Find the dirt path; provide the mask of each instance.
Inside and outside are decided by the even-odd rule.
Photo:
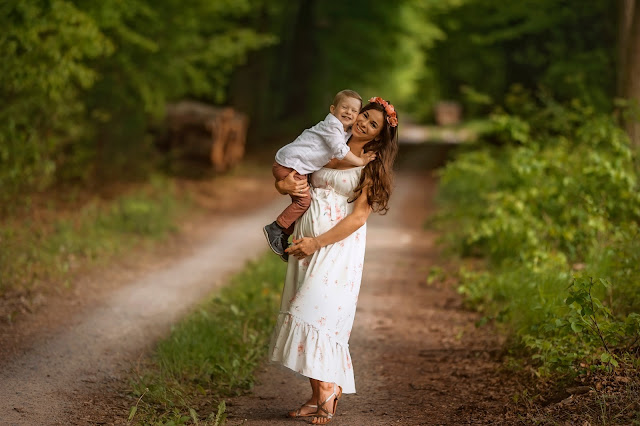
[[[502,345],[489,329],[477,329],[474,324],[478,316],[461,308],[460,298],[447,283],[426,284],[428,270],[441,261],[435,245],[436,234],[423,230],[423,222],[432,211],[433,180],[425,174],[402,173],[399,179],[391,210],[387,216],[372,216],[369,221],[365,270],[350,347],[356,375],[357,394],[345,396],[340,402],[334,425],[445,425],[517,423],[503,418],[503,409],[514,391],[513,385],[504,374],[496,373],[500,365],[496,359]],[[251,395],[228,400],[229,425],[291,425],[294,420],[284,418],[283,414],[305,402],[309,392],[307,380],[281,367],[268,365],[260,372],[257,385]]]
[[[20,348],[4,358],[0,370],[0,425],[101,424],[97,398],[110,382],[117,382],[120,374],[131,366],[131,362],[144,355],[151,344],[167,332],[170,326],[187,310],[224,281],[231,274],[241,269],[247,260],[257,257],[265,248],[262,232],[241,232],[246,229],[260,229],[267,218],[276,216],[286,201],[281,198],[252,212],[218,217],[216,225],[207,227],[205,236],[198,237],[199,244],[187,251],[183,249],[182,257],[169,259],[153,265],[158,269],[147,271],[136,279],[109,292],[97,303],[89,303],[75,315],[69,315],[59,326],[47,328],[40,324],[48,332],[40,334],[27,344],[20,342]],[[271,183],[267,181],[261,191],[272,191]],[[64,314],[52,307],[57,316]]]
[[[431,211],[435,181],[426,173],[410,173],[412,162],[420,170],[441,159],[442,152],[416,155],[409,153],[401,169],[390,214],[370,218],[365,273],[356,320],[350,344],[356,375],[357,395],[345,395],[339,406],[339,412],[333,424],[352,425],[483,424],[518,423],[502,419],[503,408],[513,392],[511,381],[496,372],[500,364],[495,360],[501,344],[489,329],[475,329],[476,315],[461,309],[460,299],[448,283],[425,284],[430,266],[438,266],[442,259],[435,247],[435,235],[421,228]],[[0,350],[0,425],[70,425],[125,424],[130,402],[123,390],[123,377],[137,359],[147,355],[150,345],[166,333],[173,322],[248,260],[266,250],[261,232],[238,232],[243,229],[260,229],[266,217],[273,217],[285,202],[284,198],[244,215],[222,214],[208,228],[191,230],[200,236],[167,250],[175,255],[151,262],[121,284],[105,283],[115,275],[106,273],[92,285],[97,294],[73,308],[77,299],[38,315],[28,337],[21,340],[3,330],[2,342],[13,345],[13,350]],[[284,418],[282,414],[303,402],[308,390],[307,381],[275,366],[266,366],[259,373],[258,384],[252,394],[228,401],[229,425],[290,425],[296,421]],[[261,192],[273,191],[269,183]],[[197,240],[196,246],[184,245]],[[42,325],[50,318],[50,326]]]

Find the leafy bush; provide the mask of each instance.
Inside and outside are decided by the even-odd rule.
[[[87,129],[79,119],[86,110],[80,96],[82,91],[94,84],[98,76],[89,63],[96,57],[110,54],[113,50],[113,45],[100,31],[95,22],[72,3],[62,0],[23,2],[12,0],[0,4],[0,24],[3,29],[0,39],[0,54],[3,58],[0,64],[0,95],[3,100],[0,116],[0,204],[24,188],[39,189],[48,185],[55,174],[61,147],[71,138],[79,138]]]
[[[91,1],[73,0],[30,1],[6,0],[0,6],[0,54],[3,58],[0,68],[0,95],[3,100],[0,117],[0,212],[26,191],[46,189],[55,180],[83,180],[93,175],[108,176],[138,172],[149,162],[150,140],[145,136],[149,123],[161,116],[166,102],[185,96],[196,96],[222,102],[232,71],[245,60],[247,53],[275,42],[275,36],[257,31],[248,20],[265,7],[261,2],[192,0],[185,2],[170,0]]]
[[[470,303],[507,326],[514,333],[518,342],[529,348],[543,371],[571,368],[579,360],[616,365],[616,356],[637,346],[640,336],[638,283],[640,276],[639,255],[640,187],[627,137],[612,118],[578,102],[563,106],[544,94],[534,98],[516,89],[505,107],[493,115],[494,130],[488,137],[492,143],[462,154],[443,170],[440,187],[443,223],[455,221],[456,227],[447,228],[449,241],[464,255],[472,254],[486,258],[486,270],[462,271],[460,289]]]

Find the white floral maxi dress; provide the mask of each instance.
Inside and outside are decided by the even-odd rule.
[[[277,362],[307,377],[327,382],[334,382],[343,388],[343,393],[355,393],[355,383],[348,343],[354,319],[362,275],[366,237],[366,224],[345,239],[325,247],[302,260],[290,256],[283,292],[280,311],[271,344],[270,360]],[[323,168],[311,175],[311,206],[296,223],[294,236],[318,236],[334,226],[353,210],[353,204],[347,202],[359,181],[362,167],[343,170]]]

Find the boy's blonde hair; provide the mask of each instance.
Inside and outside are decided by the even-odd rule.
[[[332,106],[337,107],[341,100],[345,98],[345,97],[349,97],[354,98],[360,101],[361,105],[362,103],[362,99],[361,97],[356,91],[348,89],[344,89],[346,90],[342,90],[335,95],[333,101]]]

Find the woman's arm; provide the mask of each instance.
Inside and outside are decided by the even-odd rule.
[[[346,238],[365,224],[371,212],[371,208],[367,201],[367,188],[365,187],[362,191],[360,196],[354,201],[354,207],[353,211],[331,229],[315,238],[311,237],[306,237],[293,240],[293,245],[289,247],[286,251],[290,254],[300,259],[306,257],[323,247],[337,242]]]

